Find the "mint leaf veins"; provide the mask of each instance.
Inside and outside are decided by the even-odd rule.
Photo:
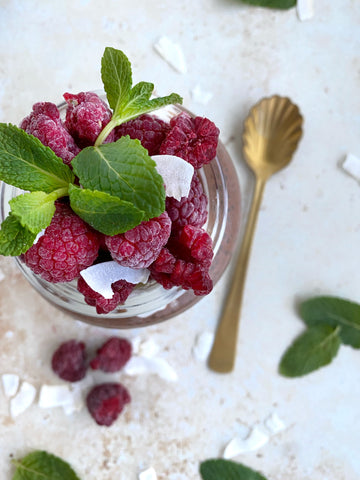
[[[20,460],[14,460],[13,462],[16,467],[16,470],[13,476],[12,480],[80,480],[70,465],[59,457],[44,451],[34,451],[29,454]]]
[[[222,459],[210,459],[202,462],[200,465],[200,473],[203,480],[267,480],[264,476],[248,467],[242,464],[234,462],[230,460]]]

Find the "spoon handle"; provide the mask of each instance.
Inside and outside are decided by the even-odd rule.
[[[229,291],[225,301],[225,304],[208,361],[209,368],[220,373],[227,373],[233,370],[235,360],[238,328],[244,288],[252,241],[265,185],[266,180],[257,175],[251,207],[249,213],[245,232],[239,255],[237,259]]]

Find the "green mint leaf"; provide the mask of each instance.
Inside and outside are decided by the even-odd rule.
[[[266,480],[266,478],[258,472],[255,471],[244,465],[229,460],[219,459],[210,459],[205,461],[200,464],[200,473],[203,480]]]
[[[266,7],[276,9],[289,9],[295,6],[297,0],[242,0],[242,2],[251,5],[255,6]]]
[[[18,256],[27,251],[32,245],[37,235],[31,231],[27,227],[22,226],[19,219],[10,213],[8,217],[1,223],[0,238],[0,254],[4,256]]]
[[[97,147],[88,147],[84,149],[73,159],[72,163],[75,174],[79,177],[81,185],[85,188],[94,191],[99,191],[107,193],[133,205],[139,210],[144,212],[144,221],[160,215],[165,209],[165,192],[162,178],[156,171],[156,165],[138,140],[132,140],[128,136],[124,136],[114,143],[104,144]]]
[[[67,187],[68,184],[74,181],[74,176],[70,168],[62,162],[49,147],[44,146],[36,137],[28,134],[21,129],[13,125],[9,124],[0,123],[0,179],[4,182],[24,190],[35,191],[41,191],[49,193],[60,188]]]
[[[115,235],[131,229],[140,224],[144,216],[144,212],[138,209],[130,203],[122,200],[107,193],[85,189],[81,189],[72,185],[69,189],[70,204],[74,212],[95,229],[107,235]]]
[[[332,328],[334,327],[324,324],[309,327],[304,333],[300,335],[286,351],[281,360],[279,368],[279,372],[283,375],[289,377],[295,377],[302,376],[330,363],[337,353],[341,343],[339,333],[340,327]]]
[[[57,190],[49,194],[42,192],[32,192],[23,194],[12,199],[9,203],[11,207],[12,214],[18,218],[22,226],[26,227],[31,231],[36,234],[38,233],[49,225],[55,212],[55,207],[54,203],[56,199],[66,194],[67,194],[68,188]]]
[[[308,326],[323,324],[331,325],[332,327],[341,326],[340,334],[341,342],[354,348],[360,348],[360,305],[350,301],[341,298],[328,296],[315,297],[303,302],[300,306],[300,315]]]
[[[13,480],[80,480],[79,478],[69,464],[60,458],[44,451],[34,451],[26,456],[22,459],[13,461],[16,467],[16,470],[12,479]]]

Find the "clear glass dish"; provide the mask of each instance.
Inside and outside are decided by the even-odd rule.
[[[20,257],[16,257],[15,261],[18,267],[31,286],[47,300],[59,308],[64,310],[78,320],[98,326],[112,328],[136,328],[162,322],[183,312],[203,298],[206,302],[206,297],[196,296],[190,291],[186,291],[177,286],[167,291],[160,285],[152,280],[144,286],[136,287],[125,303],[109,314],[97,314],[95,308],[86,304],[82,296],[76,288],[76,281],[65,283],[49,283],[31,271],[25,264]],[[200,169],[198,174],[208,199],[208,219],[205,227],[212,238],[214,253],[214,257],[210,270],[210,274],[215,285],[224,272],[232,256],[238,235],[240,223],[240,189],[236,170],[228,153],[223,144],[219,142],[216,158],[209,164]],[[17,189],[2,182],[0,182],[0,222],[4,220],[9,210],[8,202],[15,196],[22,192]],[[170,119],[174,115],[186,109],[172,106],[161,111],[161,117]],[[66,107],[65,102],[59,105],[60,112],[64,115]]]

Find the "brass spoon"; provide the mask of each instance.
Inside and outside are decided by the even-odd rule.
[[[302,127],[303,119],[298,108],[287,98],[275,95],[269,98],[264,98],[251,109],[244,124],[243,139],[243,152],[247,163],[255,175],[256,180],[252,203],[238,259],[237,259],[231,284],[209,358],[208,365],[212,370],[222,373],[228,373],[233,369],[235,360],[238,326],[248,262],[259,209],[266,181],[275,173],[288,165],[302,135]]]

